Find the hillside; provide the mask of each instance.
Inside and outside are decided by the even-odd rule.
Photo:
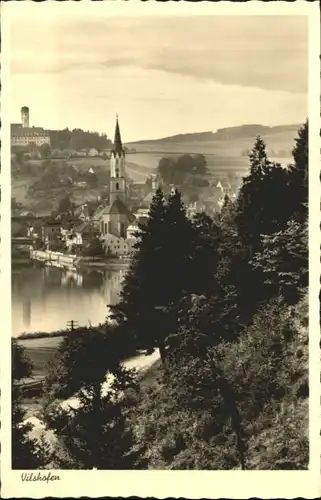
[[[229,172],[243,177],[248,171],[248,151],[252,149],[256,135],[261,135],[267,147],[268,153],[271,159],[286,165],[292,162],[292,150],[294,141],[299,125],[268,127],[260,125],[243,125],[245,126],[220,129],[214,133],[210,132],[183,134],[157,140],[150,140],[127,143],[126,147],[133,148],[137,151],[127,155],[128,161],[135,163],[135,171],[143,176],[145,170],[147,175],[147,169],[151,172],[156,169],[161,158],[165,156],[176,157],[183,154],[191,154],[200,153],[205,156],[209,171],[212,175],[221,176]]]
[[[161,159],[165,156],[177,157],[183,154],[201,153],[205,156],[209,173],[213,176],[218,177],[228,174],[233,174],[241,177],[247,174],[248,166],[248,152],[253,146],[256,135],[260,134],[267,145],[267,150],[271,159],[286,165],[293,161],[291,153],[298,126],[294,125],[268,127],[260,125],[245,125],[238,127],[221,128],[214,133],[209,132],[182,134],[157,140],[140,141],[126,144],[128,148],[133,148],[137,152],[128,151],[127,156],[127,174],[135,182],[144,182],[146,178],[155,172]],[[97,185],[80,188],[76,186],[58,186],[46,187],[42,190],[32,192],[29,187],[34,184],[44,169],[42,160],[27,162],[32,166],[16,175],[12,169],[12,195],[28,209],[44,212],[52,210],[57,203],[58,192],[61,198],[68,191],[75,203],[80,203],[85,199],[89,200],[96,199],[106,187],[108,183],[109,162],[100,158],[89,158],[73,159],[66,162],[66,175],[70,175],[67,171],[74,165],[83,174],[92,168],[98,180]]]
[[[220,365],[225,377],[234,388],[243,432],[245,461],[247,470],[306,469],[308,462],[309,447],[308,442],[308,301],[306,296],[294,307],[281,307],[274,303],[268,305],[257,313],[252,324],[243,334],[238,343],[219,346],[215,352],[220,354]],[[162,365],[158,362],[147,372],[140,389],[140,394],[135,395],[133,409],[128,412],[139,445],[144,451],[148,468],[153,470],[206,469],[213,470],[240,469],[237,445],[232,426],[221,419],[222,403],[218,394],[213,394],[210,407],[215,416],[216,426],[214,434],[209,409],[203,404],[200,413],[177,403],[177,392],[168,393],[168,382]],[[283,347],[283,357],[276,361],[271,355],[280,335],[288,335],[290,339]],[[193,370],[192,364],[172,372],[177,379],[186,379],[186,373]],[[260,406],[263,388],[274,387],[264,403]]]
[[[276,126],[267,126],[256,124],[250,124],[248,125],[235,126],[233,127],[220,128],[215,132],[209,131],[203,132],[179,134],[158,139],[150,140],[142,140],[129,143],[127,144],[136,145],[151,143],[179,143],[186,142],[205,141],[228,140],[233,140],[241,138],[252,138],[258,135],[262,135],[266,136],[280,133],[289,132],[294,134],[301,124],[296,124]]]

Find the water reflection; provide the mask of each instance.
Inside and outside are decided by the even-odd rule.
[[[23,322],[26,327],[29,327],[31,323],[31,301],[28,297],[28,299],[24,300],[22,304],[22,308]]]
[[[53,331],[66,327],[67,321],[74,320],[80,325],[95,325],[104,321],[108,312],[107,305],[117,303],[125,270],[89,270],[82,272],[52,267],[46,267],[35,264],[26,266],[12,266],[12,323],[13,335],[16,336],[23,332],[44,331]]]

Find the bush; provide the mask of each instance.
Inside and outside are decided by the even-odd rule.
[[[84,247],[82,251],[82,255],[85,257],[102,257],[106,254],[105,250],[101,241],[98,237],[96,237],[92,239],[88,245]]]

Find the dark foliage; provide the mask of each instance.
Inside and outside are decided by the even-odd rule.
[[[107,149],[111,147],[111,142],[106,135],[101,135],[95,132],[84,131],[80,129],[68,130],[70,129],[66,129],[59,131],[50,131],[51,144],[52,148],[63,150],[64,149],[87,149],[94,148],[99,151],[103,149]]]
[[[31,376],[32,372],[32,363],[25,353],[25,349],[13,339],[12,342],[12,435],[12,469],[31,469],[44,468],[50,460],[50,455],[49,450],[46,446],[35,439],[31,438],[29,434],[32,429],[32,425],[24,421],[25,419],[25,412],[22,406],[21,399],[21,393],[19,384],[22,380]]]
[[[159,161],[158,172],[164,184],[168,185],[172,184],[178,186],[189,186],[201,187],[208,186],[208,181],[203,178],[207,173],[206,159],[203,154],[190,155],[186,154],[177,158],[165,157]]]
[[[124,391],[135,386],[134,374],[122,368],[120,361],[125,349],[121,344],[124,338],[118,340],[112,327],[103,331],[97,331],[78,333],[64,338],[59,347],[56,359],[46,380],[43,414],[48,428],[54,431],[58,439],[54,462],[57,467],[89,469],[95,468],[104,469],[117,469],[128,468],[138,459],[137,454],[132,449],[133,444],[131,431],[126,425],[123,398]],[[59,399],[76,396],[78,400],[77,408],[62,406]],[[104,386],[109,380],[108,389],[103,394]]]

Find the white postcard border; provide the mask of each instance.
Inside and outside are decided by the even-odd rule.
[[[1,31],[2,35],[1,80],[2,87],[1,98],[2,123],[1,138],[2,143],[1,158],[1,278],[1,313],[0,318],[2,329],[1,362],[1,446],[2,450],[1,467],[2,497],[41,498],[50,496],[59,498],[67,496],[72,497],[88,496],[93,498],[102,496],[119,497],[131,496],[164,498],[169,497],[202,498],[248,498],[252,497],[273,498],[317,497],[321,494],[320,473],[320,367],[319,341],[320,337],[319,316],[320,240],[320,183],[319,179],[320,163],[320,142],[319,138],[320,122],[320,65],[318,49],[320,43],[319,2],[306,2],[301,0],[289,3],[281,2],[263,3],[255,0],[240,4],[228,2],[208,3],[157,3],[151,0],[145,3],[134,0],[127,2],[116,1],[94,2],[84,0],[80,2],[45,2],[41,3],[25,2],[9,2],[1,6]],[[310,351],[310,466],[308,471],[125,471],[51,471],[52,476],[61,476],[58,481],[21,482],[21,471],[11,471],[11,295],[10,178],[10,128],[8,108],[9,99],[10,31],[9,17],[17,10],[21,16],[26,8],[33,9],[35,17],[39,9],[48,9],[48,16],[62,16],[69,11],[76,17],[88,8],[96,12],[98,17],[102,9],[109,10],[111,15],[141,16],[154,15],[164,16],[175,15],[309,15],[309,131],[310,137],[309,208],[310,280],[309,303],[310,329],[309,345]]]

